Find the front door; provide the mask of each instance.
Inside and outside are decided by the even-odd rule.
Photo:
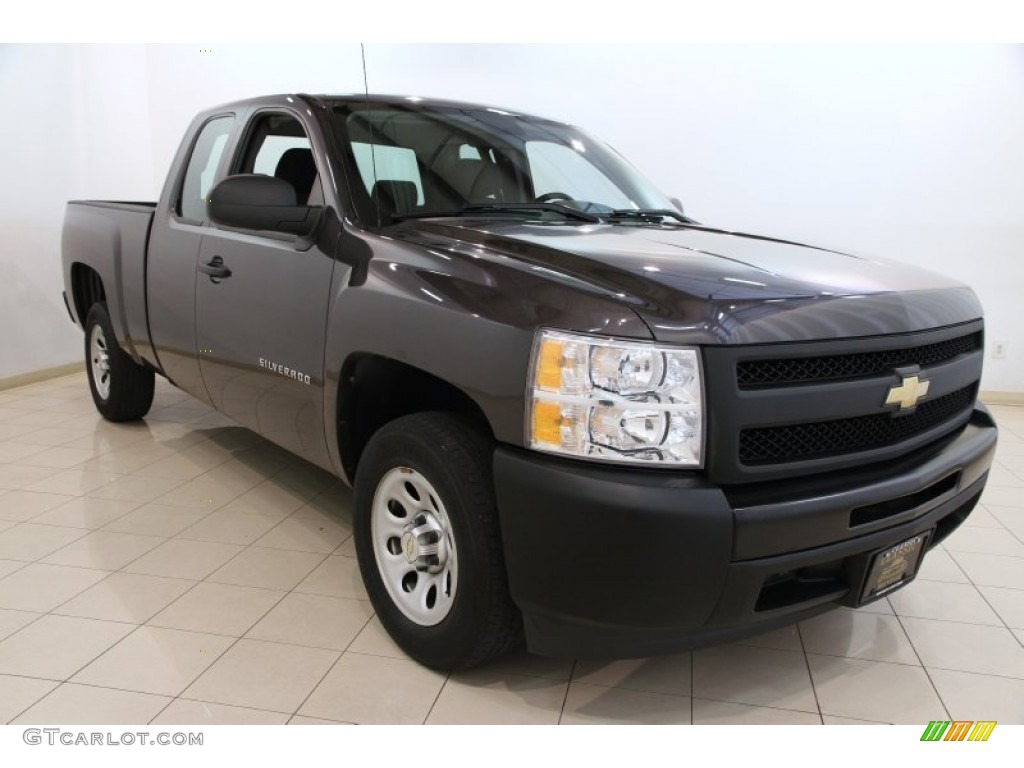
[[[293,236],[210,227],[200,244],[199,265],[222,265],[231,274],[218,277],[199,271],[196,286],[196,333],[201,373],[211,400],[219,410],[285,448],[323,466],[330,466],[325,441],[323,408],[325,335],[331,282],[335,261],[307,240]],[[299,203],[322,204],[322,192],[306,132],[295,116],[277,113],[257,113],[242,145],[233,172],[273,174],[294,184]]]

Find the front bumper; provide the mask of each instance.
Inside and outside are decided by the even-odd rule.
[[[714,643],[790,623],[840,605],[857,605],[872,553],[929,530],[929,548],[940,542],[964,521],[980,498],[995,451],[997,429],[987,410],[979,404],[966,427],[951,436],[898,461],[851,471],[748,486],[719,487],[696,474],[595,466],[502,446],[495,452],[494,475],[511,594],[523,614],[528,648],[543,655],[601,658],[636,657]]]

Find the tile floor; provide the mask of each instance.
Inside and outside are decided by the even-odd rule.
[[[409,661],[384,634],[362,590],[351,540],[350,493],[335,479],[232,423],[161,381],[153,409],[143,424],[111,425],[97,417],[82,373],[0,394],[0,722],[89,724],[322,723],[922,723],[934,719],[987,719],[1024,724],[1024,408],[996,407],[1002,436],[988,491],[968,523],[929,556],[917,581],[891,598],[858,611],[842,610],[732,645],[653,659],[593,663],[519,656],[467,673],[440,675]]]

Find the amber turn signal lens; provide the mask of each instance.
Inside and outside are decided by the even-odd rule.
[[[539,389],[556,392],[561,388],[563,359],[563,343],[557,339],[544,338],[541,342],[536,383]]]
[[[533,439],[538,442],[556,446],[560,446],[562,442],[561,434],[562,420],[561,408],[558,403],[534,400],[532,412],[533,422]]]

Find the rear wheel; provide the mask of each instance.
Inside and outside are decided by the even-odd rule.
[[[502,654],[521,643],[521,618],[509,596],[491,475],[492,443],[469,422],[448,413],[423,413],[403,417],[386,425],[372,438],[361,459],[355,483],[355,539],[363,581],[384,628],[407,654],[428,667],[447,670],[471,667]]]
[[[85,351],[88,377],[93,400],[98,411],[109,421],[118,422],[139,419],[149,411],[153,400],[155,381],[153,371],[138,364],[118,346],[105,303],[97,303],[89,310],[85,324]]]

